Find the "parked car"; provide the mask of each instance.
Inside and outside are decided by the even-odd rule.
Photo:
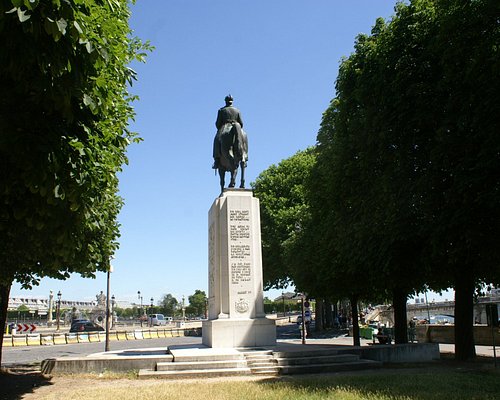
[[[81,323],[91,322],[90,320],[86,319],[73,319],[70,326],[73,327],[73,325]]]
[[[72,324],[70,330],[71,333],[82,332],[87,332],[104,331],[104,328],[99,325],[94,323],[90,321],[81,321]]]
[[[150,314],[148,317],[148,324],[152,326],[159,326],[166,325],[168,320],[169,319],[165,318],[163,314]]]

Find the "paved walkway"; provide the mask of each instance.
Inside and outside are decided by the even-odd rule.
[[[340,337],[320,338],[311,338],[306,340],[306,344],[304,346],[301,339],[278,339],[277,346],[268,348],[276,351],[292,352],[294,351],[330,349],[335,346],[352,346],[353,342],[353,338],[348,336],[338,336]],[[476,346],[476,354],[479,356],[494,357],[494,350],[492,346]],[[439,344],[440,353],[454,353],[454,344]],[[98,354],[101,356],[105,356],[116,357],[118,353],[124,354],[121,350],[116,352],[91,354],[90,356],[95,356]],[[187,349],[202,348],[206,347],[200,344],[198,345],[194,344],[175,346],[174,347],[179,348],[186,347]],[[373,341],[361,338],[360,341],[362,347],[373,345]],[[144,351],[153,355],[156,349],[148,349]],[[499,359],[500,357],[500,347],[496,347],[496,354]],[[135,355],[139,355],[142,351],[139,349]],[[260,346],[264,348],[268,346]]]

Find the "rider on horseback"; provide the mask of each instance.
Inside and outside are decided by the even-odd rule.
[[[233,102],[232,96],[230,94],[224,98],[226,105],[218,110],[218,113],[216,123],[217,131],[213,145],[213,151],[214,163],[212,168],[217,170],[220,166],[221,148],[221,137],[224,133],[229,131],[234,127],[237,131],[237,136],[238,138],[242,137],[242,133],[243,123],[240,111],[236,108],[232,106]]]

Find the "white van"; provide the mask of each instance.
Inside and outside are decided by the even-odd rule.
[[[167,320],[164,316],[163,314],[150,314],[148,317],[148,324],[152,326],[160,326],[165,325],[167,324]]]

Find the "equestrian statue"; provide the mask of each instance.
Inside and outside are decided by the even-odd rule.
[[[212,168],[218,170],[220,178],[221,193],[223,192],[225,184],[225,173],[230,172],[231,178],[228,188],[234,188],[238,169],[241,166],[241,173],[240,188],[245,188],[245,170],[248,158],[248,143],[247,136],[243,129],[243,123],[240,111],[232,105],[233,101],[231,94],[225,97],[226,105],[218,110],[217,118],[216,122],[217,132],[214,139],[213,150],[214,163]]]

